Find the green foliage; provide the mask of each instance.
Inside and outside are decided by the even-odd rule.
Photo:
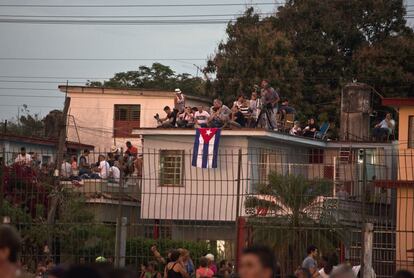
[[[208,62],[205,72],[210,73],[216,73],[217,78],[213,83],[214,92],[223,98],[228,102],[233,101],[236,95],[242,93],[248,95],[253,91],[253,86],[260,83],[261,79],[269,79],[274,86],[279,87],[282,92],[284,92],[284,97],[289,97],[292,101],[297,102],[301,99],[301,93],[302,73],[294,56],[292,50],[292,44],[284,34],[275,28],[273,23],[270,19],[260,20],[258,15],[250,7],[243,16],[237,19],[235,23],[230,23],[227,28],[228,41],[219,44],[215,57]]]
[[[300,119],[325,113],[331,122],[339,123],[340,91],[345,84],[354,80],[368,83],[385,96],[408,96],[413,90],[413,30],[408,27],[404,18],[406,11],[401,0],[305,0],[290,0],[273,15],[262,19],[250,7],[244,15],[227,26],[227,39],[219,44],[216,53],[210,60],[204,70],[208,74],[213,74],[216,78],[208,82],[210,93],[222,95],[226,100],[234,99],[239,92],[250,93],[253,84],[257,84],[261,78],[269,79],[273,86],[280,88],[282,98],[287,97],[299,113]]]
[[[150,260],[154,259],[152,254],[150,250],[152,245],[156,245],[161,255],[166,257],[169,250],[173,249],[184,248],[189,250],[191,258],[195,260],[208,253],[216,255],[216,250],[212,249],[206,241],[187,241],[177,240],[163,239],[155,240],[139,237],[135,238],[127,239],[127,250],[126,248],[127,265],[139,265]],[[137,257],[137,253],[141,255],[140,257]]]
[[[332,182],[320,179],[309,180],[300,175],[281,175],[277,173],[269,173],[269,185],[258,185],[255,194],[245,200],[245,208],[267,208],[269,217],[252,217],[248,219],[248,224],[253,230],[253,238],[255,242],[262,243],[273,247],[277,255],[284,273],[292,272],[299,265],[305,254],[306,247],[311,244],[315,244],[324,252],[333,251],[338,247],[340,242],[345,240],[345,230],[335,219],[335,214],[325,213],[326,207],[322,198],[332,192]]]
[[[4,133],[4,132],[15,135],[32,136],[51,138],[57,138],[63,113],[58,110],[53,110],[48,113],[44,118],[40,118],[40,114],[32,114],[29,109],[28,105],[26,104],[19,108],[19,115],[14,119],[9,119],[7,123],[3,122],[0,123],[0,132]]]
[[[132,88],[162,90],[167,90],[171,91],[179,87],[183,92],[195,95],[204,95],[204,80],[198,77],[194,77],[187,73],[177,74],[168,66],[158,63],[153,63],[151,67],[141,66],[135,71],[120,72],[115,74],[112,78],[107,81],[101,82],[88,82],[87,86],[98,87],[123,88]]]

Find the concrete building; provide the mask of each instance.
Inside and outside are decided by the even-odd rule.
[[[171,238],[180,238],[200,240],[234,241],[236,220],[239,216],[249,216],[252,212],[244,208],[244,199],[254,192],[256,184],[267,182],[267,175],[272,171],[282,174],[302,175],[307,178],[322,178],[331,180],[337,185],[344,185],[348,193],[356,201],[361,200],[362,193],[361,176],[358,161],[358,149],[366,149],[369,162],[368,172],[370,176],[392,178],[395,173],[391,157],[386,155],[392,153],[396,145],[390,142],[377,143],[365,142],[346,142],[322,141],[275,132],[257,129],[222,130],[219,152],[218,169],[204,169],[192,167],[191,160],[195,131],[187,129],[137,129],[132,132],[142,134],[144,141],[144,153],[141,204],[141,219],[169,225]],[[337,188],[333,188],[331,196],[335,199]],[[390,197],[389,193],[383,202],[388,205]],[[193,223],[185,226],[181,223]]]
[[[72,86],[60,85],[59,90],[71,98],[68,123],[68,140],[76,142],[82,142],[88,144],[93,144],[98,152],[104,152],[104,150],[109,150],[112,146],[125,147],[125,142],[130,141],[135,145],[141,145],[140,134],[131,134],[131,129],[156,127],[157,123],[153,116],[157,113],[163,118],[164,113],[163,108],[166,106],[174,107],[174,101],[175,93],[170,91],[144,90],[135,89],[103,88],[79,86]],[[211,100],[189,95],[184,91],[186,98],[186,105],[192,107],[200,105],[210,107]]]
[[[414,155],[414,98],[386,98],[382,100],[382,105],[393,107],[398,111],[398,120],[399,124],[398,133],[399,137],[398,150],[398,162],[397,177],[393,179],[377,180],[376,187],[387,188],[396,191],[396,225],[395,230],[396,246],[395,250],[396,266],[397,269],[406,269],[414,271],[414,219],[413,215],[414,207],[414,163],[413,159]]]
[[[12,164],[20,151],[21,147],[26,147],[26,152],[33,155],[34,154],[39,162],[43,164],[47,164],[55,161],[58,143],[58,141],[54,139],[48,139],[30,136],[25,136],[9,134],[0,134],[0,157],[4,156],[5,164]],[[67,153],[73,155],[79,155],[85,148],[91,151],[94,149],[94,145],[90,145],[67,141],[66,146]]]

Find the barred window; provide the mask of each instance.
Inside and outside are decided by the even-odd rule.
[[[159,179],[160,183],[160,186],[183,186],[183,180],[184,158],[184,150],[160,150],[160,175]]]
[[[131,134],[132,130],[140,127],[140,114],[141,108],[139,104],[133,105],[115,105],[114,108],[114,137],[132,137]]]

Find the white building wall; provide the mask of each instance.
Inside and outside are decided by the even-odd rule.
[[[141,218],[146,219],[191,220],[222,221],[232,221],[236,220],[237,192],[238,154],[239,147],[244,151],[242,158],[246,158],[247,138],[236,138],[222,137],[220,144],[218,169],[204,169],[191,167],[191,156],[194,136],[144,136],[144,155],[141,206]],[[160,168],[159,149],[176,150],[185,150],[184,171],[184,185],[180,187],[171,187],[159,186],[159,172]],[[248,164],[246,160],[241,165],[241,176],[248,172]],[[240,184],[241,188],[240,192],[243,192],[243,187],[246,181],[241,180]]]

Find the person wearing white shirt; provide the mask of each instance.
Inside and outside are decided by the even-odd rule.
[[[389,135],[392,134],[395,128],[395,122],[392,118],[392,117],[391,113],[387,113],[385,119],[376,125],[373,131],[373,137],[378,140],[380,140],[384,139],[384,137]]]
[[[109,174],[110,165],[109,164],[106,160],[104,155],[99,155],[99,164],[98,169],[99,173],[98,174],[101,179],[107,179]]]
[[[202,108],[204,107],[202,106],[198,106],[198,109],[194,114],[195,121],[196,127],[207,127],[207,123],[210,116],[210,114]]]
[[[63,163],[62,161],[61,170],[61,176],[64,178],[68,178],[72,176],[73,175],[72,170],[71,164],[66,160],[68,159],[64,159]]]
[[[109,173],[110,177],[115,183],[119,183],[120,179],[120,175],[119,162],[117,161],[115,161],[113,166],[111,167],[110,168]]]
[[[29,165],[31,163],[32,159],[30,154],[26,153],[26,151],[25,147],[21,147],[21,150],[17,157],[16,156],[15,163],[23,165]]]

